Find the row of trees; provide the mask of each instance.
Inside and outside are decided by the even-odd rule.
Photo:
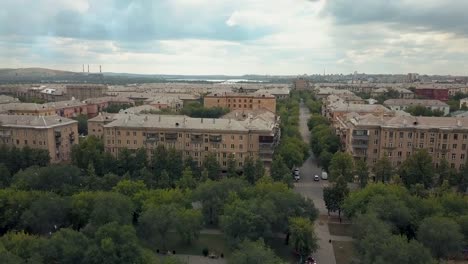
[[[328,170],[333,154],[337,152],[340,148],[341,143],[339,137],[335,133],[332,128],[330,122],[324,117],[319,114],[313,114],[310,118],[308,122],[308,126],[311,134],[311,138],[310,142],[312,151],[316,156],[320,164],[324,170]]]
[[[228,113],[229,113],[229,109],[227,108],[217,107],[205,108],[201,103],[195,102],[194,103],[190,103],[184,106],[181,111],[181,114],[196,118],[219,118]]]
[[[414,116],[434,116],[439,117],[444,116],[444,112],[440,110],[432,110],[421,105],[414,105],[416,106],[411,106],[404,110]]]
[[[124,110],[129,108],[133,106],[133,104],[129,103],[111,103],[113,104],[109,104],[105,109],[103,109],[104,112],[113,113],[119,113],[120,110]]]
[[[49,164],[50,160],[49,152],[46,150],[37,149],[33,149],[28,147],[21,148],[11,147],[7,145],[3,144],[0,147],[0,162],[4,165],[0,167],[1,173],[5,175],[13,174],[20,170],[34,165],[41,166],[45,166]],[[7,182],[6,183],[3,178],[0,180],[4,186]]]
[[[468,244],[468,202],[467,198],[448,189],[422,197],[409,191],[405,187],[394,184],[385,184],[379,183],[370,185],[359,191],[351,193],[344,203],[343,209],[346,214],[354,220],[354,236],[356,240],[356,247],[361,263],[404,263],[436,263],[435,260],[451,258],[461,254],[461,249]]]

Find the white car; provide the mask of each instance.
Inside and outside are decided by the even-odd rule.
[[[319,181],[320,179],[318,175],[315,175],[314,177],[314,181]]]

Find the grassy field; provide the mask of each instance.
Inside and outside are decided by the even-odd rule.
[[[332,241],[336,262],[338,264],[350,264],[354,256],[354,249],[353,242],[345,241],[347,242],[341,241]]]
[[[190,245],[188,245],[182,242],[178,241],[176,233],[170,233],[166,242],[166,249],[170,251],[175,250],[177,254],[202,255],[202,251],[204,248],[208,248],[210,253],[214,253],[218,255],[223,254],[225,258],[229,257],[232,251],[230,247],[227,244],[223,235],[215,234],[201,234],[198,239]],[[264,241],[274,250],[277,255],[289,263],[293,263],[297,260],[290,247],[284,245],[284,240],[280,238],[269,238]],[[145,244],[146,247],[154,252],[159,248],[162,253],[162,244],[158,243],[151,244]]]
[[[346,224],[332,223],[328,223],[329,230],[331,235],[342,236],[352,236],[352,228],[351,224]]]

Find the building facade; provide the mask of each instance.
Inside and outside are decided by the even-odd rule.
[[[79,100],[84,100],[90,98],[94,98],[101,97],[105,96],[105,95],[107,91],[107,86],[105,85],[91,84],[78,84],[76,85],[67,85],[66,88],[66,93],[69,99],[75,98]]]
[[[57,116],[24,116],[0,115],[0,143],[14,146],[18,148],[22,148],[27,146],[31,148],[48,150],[52,163],[69,162],[71,159],[71,150],[73,145],[78,143],[78,128],[77,121]]]
[[[3,114],[15,115],[38,116],[51,116],[56,115],[55,108],[52,107],[48,105],[43,104],[29,103],[9,103],[11,104],[6,104],[0,105],[0,112]]]
[[[276,99],[273,95],[269,94],[255,94],[233,93],[213,93],[204,97],[204,106],[209,108],[212,107],[218,107],[227,108],[231,110],[267,110],[271,112],[276,112]]]
[[[449,93],[448,89],[423,87],[417,87],[415,90],[415,94],[420,97],[424,98],[429,99],[439,100],[444,102],[448,101],[449,97]]]
[[[103,138],[106,151],[116,156],[124,148],[134,151],[141,148],[147,149],[149,157],[158,145],[162,145],[168,148],[174,148],[182,153],[184,158],[190,156],[201,166],[208,154],[214,154],[222,168],[226,169],[229,154],[233,154],[237,161],[238,167],[242,167],[247,157],[260,158],[268,168],[271,164],[275,148],[279,141],[280,133],[278,124],[260,119],[249,118],[243,121],[224,119],[191,118],[186,116],[158,115],[123,115],[102,126],[104,130]]]
[[[364,159],[371,168],[380,158],[387,156],[393,166],[398,167],[417,150],[424,149],[428,151],[432,158],[434,167],[438,167],[442,159],[446,159],[451,167],[458,170],[466,163],[468,152],[468,119],[452,117],[420,117],[408,116],[386,117],[369,116],[356,116],[348,121],[346,150],[353,155],[355,159]]]
[[[298,78],[293,81],[293,89],[296,90],[305,90],[310,89],[310,82],[307,80],[301,77],[302,78]]]

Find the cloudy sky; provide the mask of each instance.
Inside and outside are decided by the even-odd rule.
[[[104,71],[140,73],[189,74],[295,74],[332,73],[350,73],[355,71],[369,73],[414,73],[468,75],[468,1],[464,0],[241,0],[1,0],[0,19],[0,68],[43,67],[66,70],[81,71],[81,64],[91,64],[91,70],[96,71],[101,63]]]

